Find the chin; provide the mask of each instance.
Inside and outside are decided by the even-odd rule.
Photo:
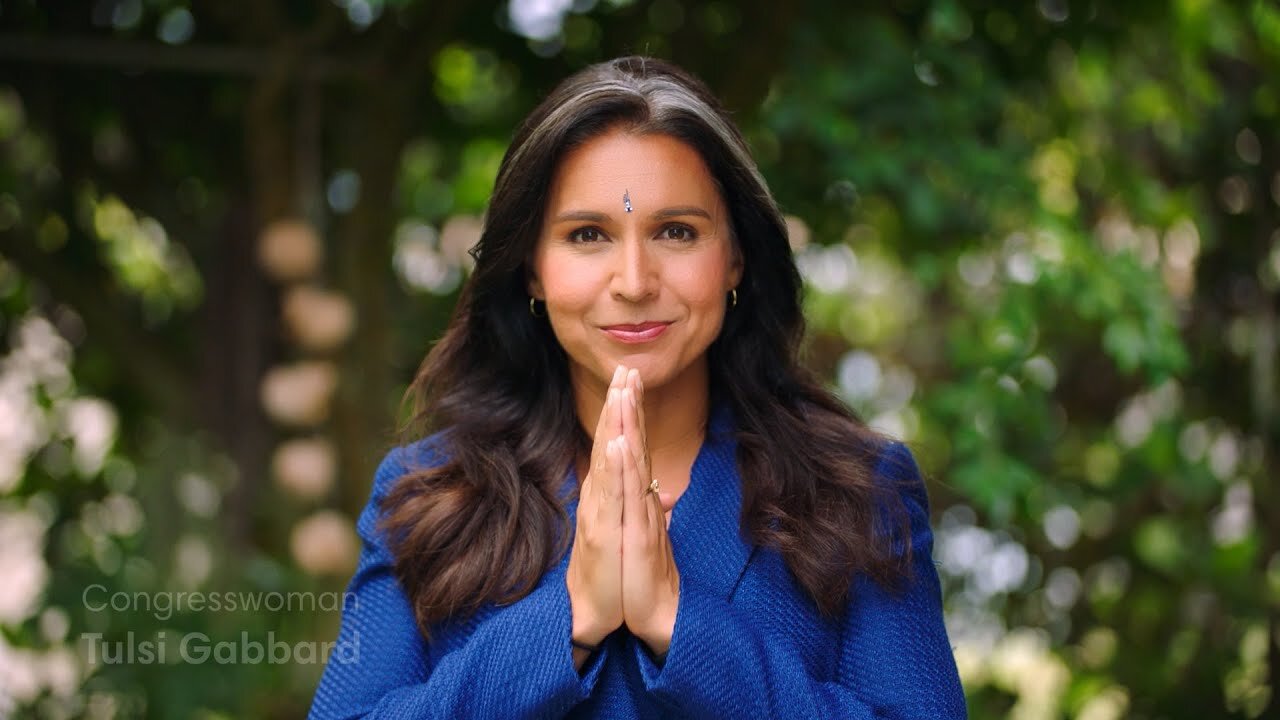
[[[644,353],[638,353],[634,355],[616,355],[606,361],[605,371],[610,377],[614,367],[618,364],[639,370],[642,376],[647,380],[651,374],[661,367],[665,367],[666,363],[658,361]]]
[[[634,356],[619,356],[616,362],[638,370],[646,389],[658,388],[678,379],[682,374],[690,369],[688,366],[680,367],[677,358],[664,356],[656,356],[642,353],[638,353]],[[610,365],[607,370],[604,382],[608,382],[616,365]]]
[[[670,371],[668,362],[651,356],[647,353],[637,353],[633,355],[619,354],[613,354],[603,357],[600,361],[598,373],[602,382],[607,385],[612,378],[615,369],[619,364],[638,370],[646,386],[657,386],[660,377],[665,380]]]

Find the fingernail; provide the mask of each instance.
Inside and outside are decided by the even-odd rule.
[[[634,394],[629,387],[623,392],[628,400],[632,408],[636,407],[636,402]]]

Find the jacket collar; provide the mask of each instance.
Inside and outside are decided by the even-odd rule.
[[[707,435],[692,468],[690,484],[674,508],[669,529],[675,560],[683,582],[692,583],[715,596],[727,599],[732,593],[751,555],[752,546],[742,535],[740,528],[742,500],[741,483],[737,467],[735,428],[732,412],[726,403],[713,407]]]

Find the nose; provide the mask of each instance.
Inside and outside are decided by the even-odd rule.
[[[616,255],[616,261],[612,281],[612,291],[616,298],[632,302],[640,302],[649,298],[656,293],[657,283],[657,260],[652,255],[652,249],[644,239],[633,235],[623,240]]]

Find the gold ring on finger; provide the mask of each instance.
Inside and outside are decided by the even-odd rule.
[[[648,487],[648,491],[658,495],[659,489],[659,481],[655,476],[651,481]]]

